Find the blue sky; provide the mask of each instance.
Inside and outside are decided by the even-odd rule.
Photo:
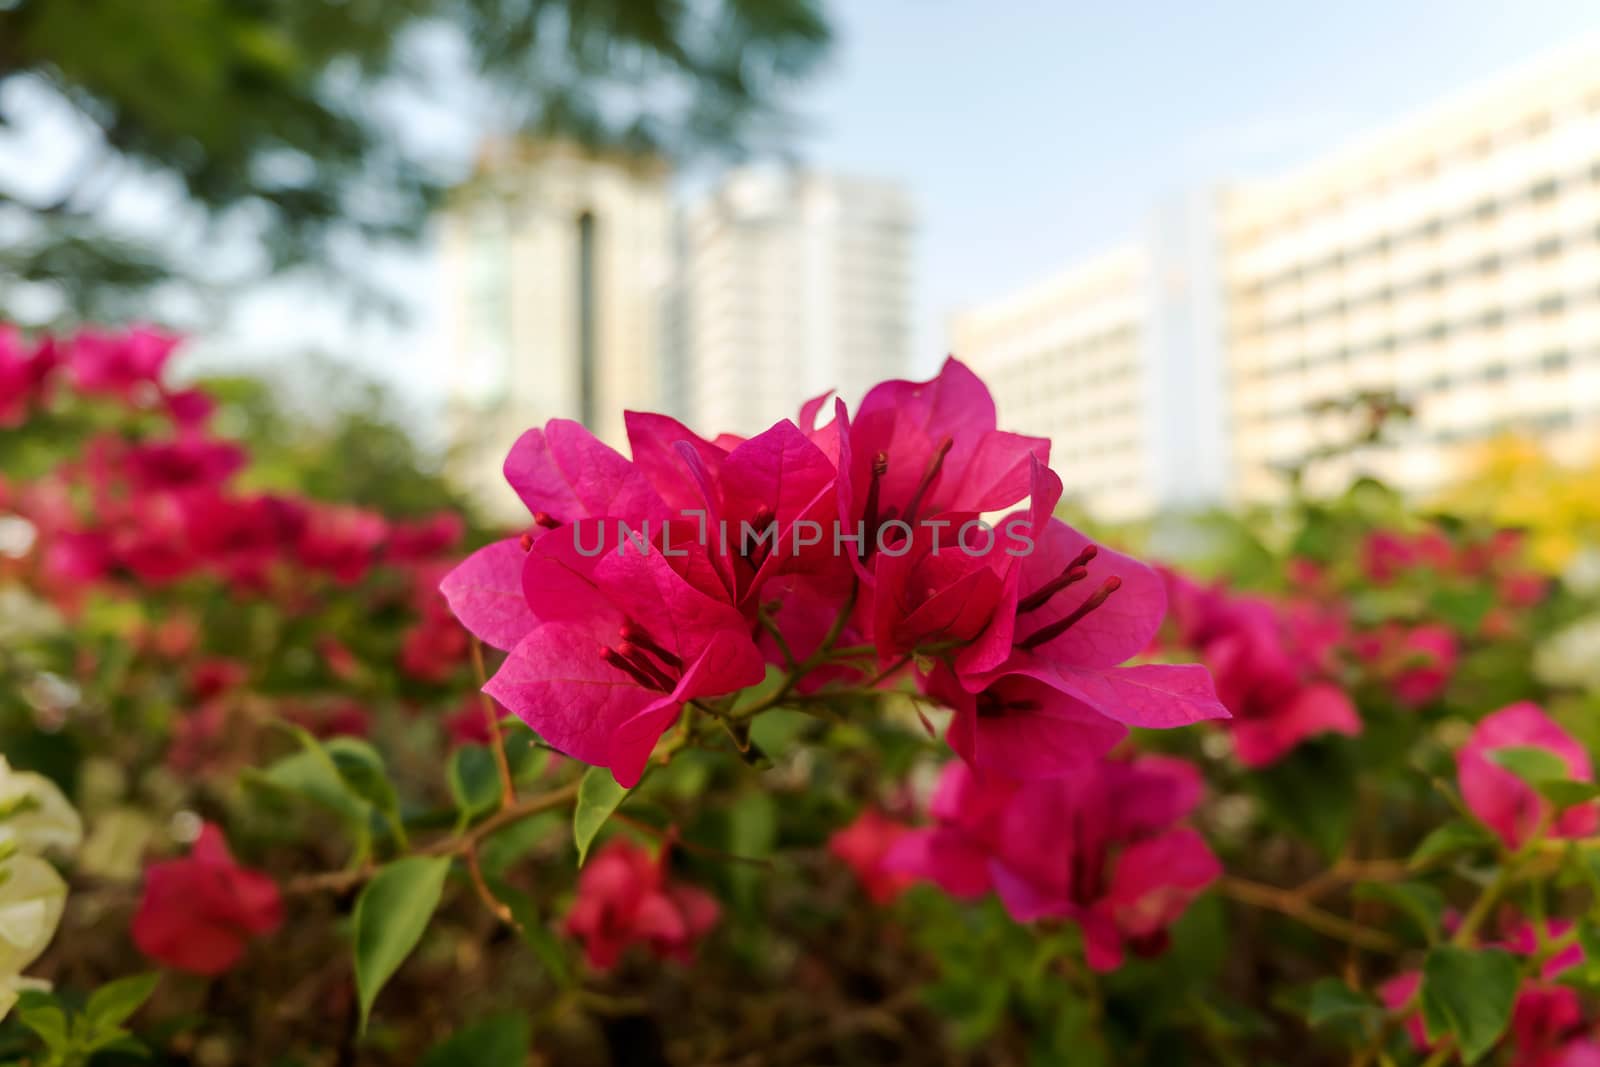
[[[943,353],[945,319],[952,310],[1027,283],[1139,232],[1149,210],[1164,196],[1231,178],[1277,173],[1471,85],[1600,30],[1600,3],[1481,0],[1336,3],[985,3],[978,0],[855,0],[830,5],[841,42],[827,69],[794,102],[809,126],[799,152],[817,167],[900,178],[913,191],[921,216],[915,315],[919,360],[931,367]],[[405,329],[353,325],[335,302],[308,285],[276,284],[240,302],[232,326],[202,346],[217,358],[268,359],[312,346],[351,358],[401,385],[426,410],[440,399],[443,363],[430,252],[374,263],[374,270],[412,294],[415,316]],[[443,157],[466,158],[477,134],[441,100],[413,126]],[[17,159],[0,144],[0,166]]]
[[[1600,4],[1463,0],[1429,2],[1253,3],[1073,3],[879,2],[844,7],[843,41],[833,74],[805,99],[819,126],[811,154],[819,163],[900,177],[913,188],[922,209],[920,348],[925,361],[939,357],[945,316],[955,307],[1007,291],[1138,233],[1150,208],[1163,197],[1214,181],[1278,173],[1483,80],[1600,30]]]

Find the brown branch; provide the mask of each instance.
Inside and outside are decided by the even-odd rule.
[[[524,799],[512,806],[502,809],[461,835],[444,838],[412,851],[409,855],[442,856],[468,855],[474,852],[482,841],[507,826],[523,819],[563,805],[576,797],[579,784],[573,783],[561,788]],[[352,870],[303,875],[284,883],[284,892],[292,895],[327,891],[342,892],[362,883],[372,877],[381,868],[369,865]]]
[[[1396,954],[1402,950],[1401,944],[1385,932],[1361,925],[1321,909],[1294,890],[1287,890],[1226,875],[1216,884],[1220,893],[1233,900],[1286,915],[1323,934],[1369,950]]]
[[[472,660],[478,683],[481,708],[487,721],[491,742],[501,782],[501,808],[512,808],[516,802],[515,788],[500,724],[500,718],[494,701],[484,688],[487,682],[481,643],[474,635],[471,645]]]

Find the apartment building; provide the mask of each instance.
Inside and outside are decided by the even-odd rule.
[[[498,516],[517,518],[519,506],[499,475],[503,457],[520,432],[555,416],[579,419],[611,444],[624,447],[623,410],[657,408],[673,383],[667,350],[671,338],[668,293],[672,278],[672,205],[666,165],[658,159],[593,153],[565,143],[516,141],[496,144],[487,149],[474,179],[456,193],[441,220],[441,252],[452,363],[448,414],[453,472]]]
[[[1376,474],[1406,490],[1425,494],[1453,477],[1473,445],[1506,430],[1533,434],[1560,456],[1592,447],[1600,421],[1600,52],[1589,48],[1539,62],[1283,178],[1229,189],[1220,212],[1232,450],[1239,496],[1268,499],[1282,490],[1281,468],[1302,465],[1313,488],[1335,489],[1362,473]],[[1414,418],[1384,438],[1329,459],[1324,454],[1360,436],[1364,416],[1347,403],[1361,394],[1394,396],[1414,406]]]
[[[678,330],[687,417],[702,432],[752,433],[796,413],[801,400],[833,388],[852,405],[876,381],[908,375],[911,365],[911,251],[916,217],[907,194],[896,183],[770,167],[747,167],[731,171],[686,215],[678,291]]]

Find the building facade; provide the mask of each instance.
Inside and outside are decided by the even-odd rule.
[[[1065,500],[1086,507],[1099,517],[1114,520],[1140,516],[1155,507],[1155,476],[1150,403],[1153,384],[1147,353],[1150,330],[1147,299],[1151,260],[1143,247],[1131,244],[1106,253],[1014,295],[958,314],[951,323],[953,353],[983,377],[994,395],[1001,423],[1010,430],[1052,439],[1051,464],[1062,478]]]
[[[1539,63],[1280,180],[1229,189],[1220,211],[1232,441],[1239,495],[1248,499],[1271,498],[1285,486],[1277,469],[1301,465],[1312,488],[1334,489],[1367,472],[1413,492],[1426,493],[1454,477],[1472,446],[1506,430],[1535,435],[1559,456],[1590,448],[1600,423],[1600,53],[1592,48]],[[1327,458],[1328,451],[1360,437],[1367,414],[1347,407],[1351,397],[1395,395],[1415,413],[1382,439]]]
[[[951,323],[952,350],[985,378],[994,394],[1003,426],[1052,439],[1052,464],[1062,478],[1065,498],[1101,520],[1120,521],[1142,518],[1160,509],[1194,509],[1218,503],[1228,492],[1220,347],[1221,310],[1212,197],[1195,196],[1174,199],[1154,213],[1141,239],[1087,260],[1019,293],[957,315]]]
[[[623,410],[659,407],[669,381],[672,204],[666,166],[656,159],[596,155],[563,143],[507,142],[486,151],[475,179],[457,193],[441,222],[441,246],[452,368],[448,415],[453,471],[498,517],[515,518],[519,507],[499,475],[504,455],[521,431],[555,417],[577,418],[612,445],[624,446]]]
[[[909,198],[897,184],[775,168],[741,168],[730,173],[685,215],[677,297],[685,416],[700,432],[749,434],[796,413],[801,400],[833,388],[852,405],[874,382],[907,375],[911,364],[911,248],[916,220]]]

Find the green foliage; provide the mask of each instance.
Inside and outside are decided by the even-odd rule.
[[[1424,962],[1421,1001],[1422,1012],[1430,1039],[1452,1035],[1466,1064],[1476,1063],[1492,1048],[1509,1025],[1519,978],[1519,966],[1514,956],[1500,949],[1470,950],[1448,945],[1432,948]]]
[[[573,837],[578,856],[578,864],[582,865],[597,834],[630,791],[617,783],[608,769],[597,767],[587,771],[581,781],[573,817]]]
[[[18,1003],[18,1018],[45,1046],[45,1058],[38,1062],[44,1067],[82,1067],[101,1054],[119,1053],[141,1059],[148,1058],[148,1050],[124,1024],[148,1000],[158,984],[159,975],[153,973],[127,977],[106,983],[94,992],[80,1011],[75,1011],[52,995],[36,992],[25,993]]]
[[[52,313],[76,317],[148,315],[136,300],[164,281],[204,292],[216,284],[202,263],[188,276],[161,247],[143,248],[106,221],[100,209],[110,188],[133,173],[181,190],[189,209],[214,228],[254,234],[259,255],[235,280],[311,265],[371,300],[362,258],[374,243],[414,240],[450,176],[416,142],[395,108],[415,108],[445,83],[488,87],[512,117],[513,128],[612,148],[683,155],[753,143],[783,130],[777,99],[820,60],[830,40],[826,24],[811,0],[733,0],[689,6],[664,0],[527,4],[516,0],[397,0],[385,3],[297,0],[266,4],[211,0],[14,0],[0,7],[0,89],[26,83],[26,92],[6,93],[0,126],[66,105],[94,131],[83,138],[82,164],[63,186],[34,198],[0,187],[0,214],[24,225],[24,239],[0,256],[0,276],[47,284],[57,299]],[[441,60],[461,44],[462,63]]]
[[[447,776],[451,791],[464,824],[494,809],[498,802],[500,785],[494,755],[486,746],[469,744],[461,746],[451,753],[447,770]]]
[[[379,992],[421,939],[439,902],[451,864],[448,856],[409,856],[387,865],[366,885],[358,899],[353,917],[355,972],[360,1002],[361,1026],[364,1031],[373,1004]]]
[[[525,1015],[508,1013],[491,1017],[469,1025],[428,1051],[418,1062],[418,1067],[500,1067],[525,1062],[531,1041],[531,1027]]]

